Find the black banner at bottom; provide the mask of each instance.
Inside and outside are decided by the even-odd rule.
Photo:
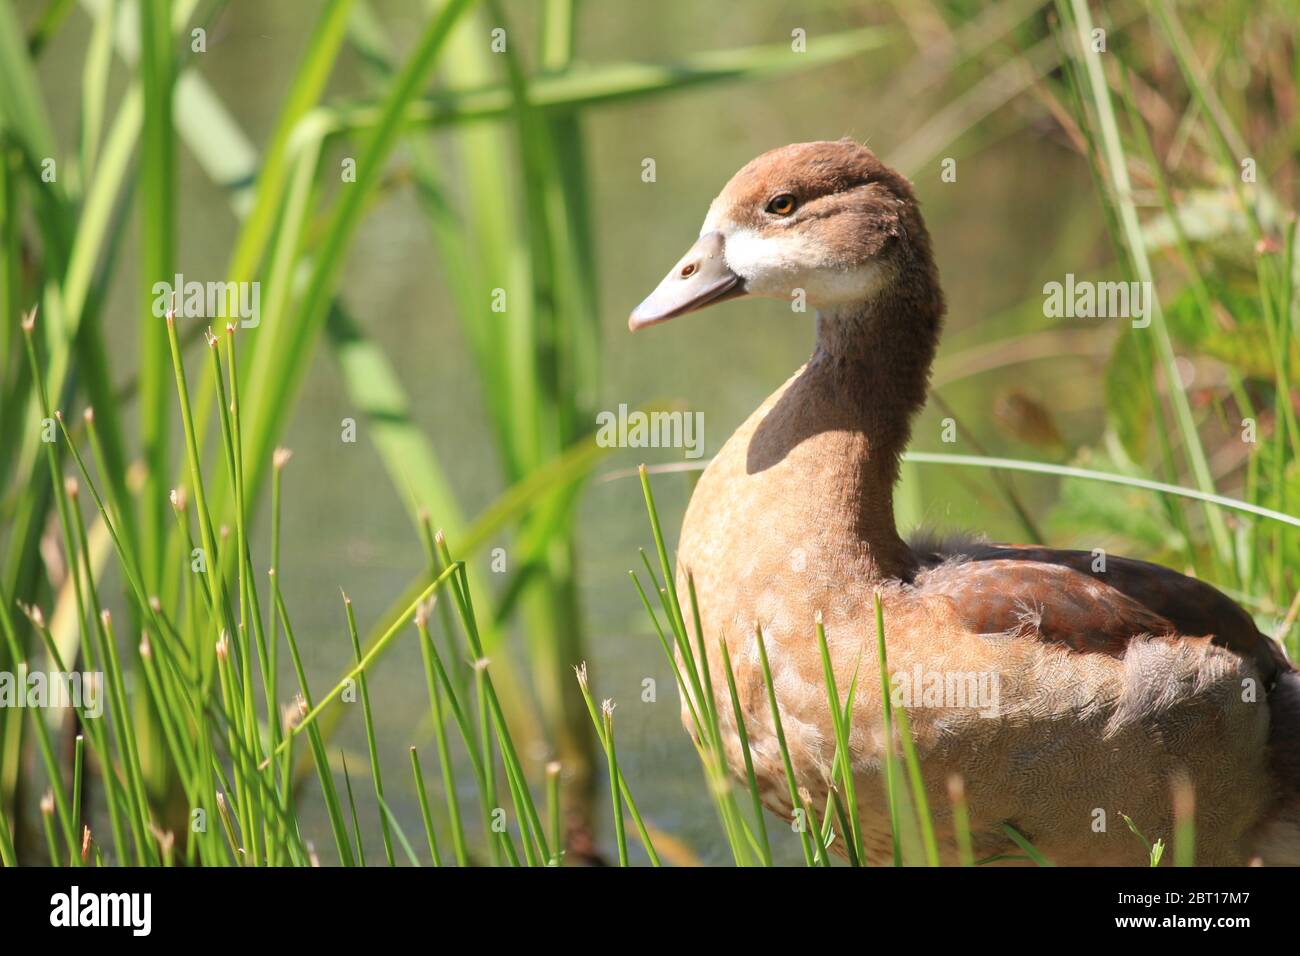
[[[926,941],[986,938],[988,933],[1051,931],[1058,938],[1182,938],[1191,933],[1227,942],[1240,933],[1279,928],[1290,920],[1280,903],[1294,895],[1295,871],[1257,869],[1044,869],[616,870],[569,868],[553,870],[360,869],[262,870],[0,869],[0,929],[7,953],[23,953],[22,943],[105,941],[129,946],[138,941],[189,942],[376,942],[392,931],[445,940],[472,934],[495,944],[506,939],[552,943],[575,932],[590,940],[624,936],[652,942],[659,931],[667,943],[682,936],[681,918],[693,924],[687,935],[697,940],[713,937],[732,944],[788,929],[795,932],[861,933],[873,926],[923,934]]]

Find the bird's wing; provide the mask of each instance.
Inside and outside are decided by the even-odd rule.
[[[1269,686],[1282,671],[1291,669],[1278,644],[1260,633],[1246,611],[1208,584],[1158,565],[1091,552],[1025,547],[974,545],[937,557],[942,559],[916,578],[915,585],[922,594],[947,600],[964,624],[981,633],[1014,632],[1065,645],[1078,652],[1122,656],[1131,640],[1142,635],[1172,639],[1206,639],[1256,663]]]

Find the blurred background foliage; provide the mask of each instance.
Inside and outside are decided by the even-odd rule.
[[[752,155],[787,142],[855,136],[913,179],[927,216],[949,301],[949,321],[914,449],[1052,463],[1165,482],[1287,513],[1300,511],[1293,238],[1298,137],[1296,9],[1288,0],[1045,2],[1038,0],[715,0],[704,9],[689,0],[341,0],[272,5],[219,0],[0,0],[0,597],[44,608],[59,646],[74,658],[84,629],[71,589],[18,315],[39,303],[36,337],[52,404],[74,422],[93,405],[104,469],[149,592],[170,608],[186,600],[189,548],[169,510],[168,490],[188,484],[167,342],[150,290],[159,279],[260,282],[261,325],[238,333],[246,502],[255,556],[271,547],[265,504],[274,447],[288,445],[279,576],[311,680],[330,686],[353,660],[336,592],[344,584],[372,642],[430,578],[420,526],[442,528],[467,569],[488,655],[528,771],[561,761],[572,849],[607,847],[588,719],[570,668],[586,658],[602,694],[621,700],[620,760],[649,822],[681,860],[726,858],[678,716],[674,685],[623,573],[647,539],[639,490],[622,476],[647,453],[594,447],[596,411],[671,401],[704,414],[708,455],[808,354],[813,324],[778,302],[747,301],[631,339],[624,317],[694,237],[712,195]],[[1288,525],[1114,484],[913,461],[897,498],[900,524],[1130,554],[1196,572],[1245,603],[1266,631],[1288,637],[1295,618],[1300,544]],[[381,763],[404,781],[405,744],[427,745],[433,735],[416,642],[397,641],[370,674]],[[1117,320],[1045,318],[1042,286],[1065,277],[1154,281],[1162,307],[1147,330]],[[200,321],[181,321],[216,523],[231,526],[237,502],[223,470]],[[32,820],[41,779],[18,713],[0,711],[0,809]],[[180,828],[185,804],[146,695],[133,696],[145,776],[158,819]],[[101,527],[93,523],[87,548],[105,576],[105,603],[140,624]],[[323,714],[320,727],[363,773],[366,728],[345,704]],[[690,474],[660,481],[660,506],[672,537],[692,484]],[[418,829],[416,795],[398,785],[387,798],[396,820]],[[312,800],[302,807],[302,828],[323,843],[325,811]],[[26,653],[38,640],[20,614],[11,625]],[[379,808],[361,803],[362,830],[376,835]]]

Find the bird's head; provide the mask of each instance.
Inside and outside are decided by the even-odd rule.
[[[801,300],[821,311],[870,302],[910,270],[933,276],[928,237],[909,183],[864,146],[848,139],[788,145],[760,155],[737,172],[712,202],[697,241],[629,317],[629,328],[633,331],[727,300],[747,295]]]

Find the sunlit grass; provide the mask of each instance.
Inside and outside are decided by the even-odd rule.
[[[0,5],[0,645],[0,663],[103,672],[108,718],[51,721],[19,709],[0,712],[0,862],[145,863],[248,865],[359,863],[365,844],[356,822],[373,799],[385,863],[421,860],[390,810],[396,780],[381,779],[381,754],[412,743],[381,738],[367,674],[398,640],[420,643],[434,738],[426,768],[410,753],[429,863],[563,863],[563,819],[587,817],[604,760],[616,826],[603,845],[661,862],[627,779],[627,743],[568,670],[585,655],[574,530],[582,485],[604,453],[588,434],[600,385],[599,292],[585,136],[588,112],[723,83],[785,78],[903,42],[903,31],[872,27],[822,35],[798,58],[784,42],[683,54],[670,63],[580,62],[575,54],[579,3],[543,0],[535,48],[488,54],[478,34],[513,9],[472,0],[435,1],[411,37],[394,37],[365,0],[327,0],[313,24],[260,150],[205,80],[187,43],[191,26],[212,23],[223,3],[143,0],[135,34],[124,42],[108,3],[92,4],[73,144],[60,144],[38,77],[42,55],[81,12],[77,4],[47,4],[26,31],[9,4]],[[1163,305],[1151,329],[1120,334],[1102,388],[1109,433],[1065,464],[986,455],[913,454],[926,468],[1019,471],[1090,488],[1150,493],[1175,561],[1232,593],[1296,653],[1300,431],[1295,402],[1294,222],[1275,145],[1247,141],[1260,121],[1279,122],[1273,140],[1290,143],[1294,132],[1222,81],[1226,67],[1208,54],[1214,16],[1161,2],[1100,8],[1059,0],[1052,37],[1034,3],[1005,4],[978,21],[940,3],[953,28],[951,57],[918,57],[902,85],[989,74],[904,141],[898,154],[912,175],[1001,106],[995,82],[1010,77],[1044,101],[1089,162],[1112,233],[1116,267],[1157,284]],[[936,862],[933,806],[902,709],[889,710],[885,620],[877,620],[881,704],[889,714],[885,785],[895,846],[890,860],[867,860],[847,749],[856,701],[875,691],[869,645],[856,673],[837,675],[816,622],[836,752],[831,792],[818,806],[792,768],[761,631],[756,637],[790,805],[803,823],[792,838],[763,808],[728,647],[702,632],[692,586],[680,596],[668,545],[646,483],[656,555],[633,580],[679,686],[721,837],[737,864],[770,865],[795,843],[806,864],[852,863]],[[276,451],[315,353],[327,346],[428,557],[390,608],[339,615],[335,683],[312,690],[284,592],[280,532],[288,457]],[[365,302],[345,301],[342,275],[370,209],[408,184],[428,224],[483,397],[505,491],[476,516],[453,493],[442,448],[416,425],[395,364],[370,334]],[[177,164],[182,147],[228,196],[235,227],[225,278],[263,284],[266,323],[254,331],[162,320],[149,310],[153,280],[171,277],[179,243]],[[359,691],[369,767],[354,760],[339,793],[341,696]],[[111,284],[126,262],[123,221],[133,209],[139,218],[134,314],[107,314]],[[511,536],[512,570],[501,604],[468,562],[501,535]],[[1224,382],[1193,400],[1181,388],[1177,362],[1186,356],[1216,360]],[[137,325],[140,368],[124,377],[108,346],[121,320]],[[947,781],[960,862],[974,862],[961,781]],[[336,61],[356,53],[365,82],[343,99],[329,94]],[[1166,858],[1191,863],[1194,819],[1184,800]],[[1115,43],[1103,58],[1083,43],[1095,25],[1131,29],[1145,42]],[[1259,443],[1238,463],[1227,454],[1246,418],[1259,425]],[[1199,220],[1205,199],[1231,213],[1229,231],[1206,235]],[[298,814],[323,809],[328,849],[311,846]],[[255,553],[260,503],[270,494],[270,554]],[[504,636],[517,619],[526,638],[526,667],[507,653]],[[358,180],[342,185],[333,164],[339,150],[358,158]],[[1014,489],[997,484],[1008,508],[1039,537]],[[508,312],[489,312],[485,290],[509,289]],[[203,823],[166,817],[177,804],[202,811]],[[1258,159],[1259,181],[1243,182],[1241,162]],[[1125,533],[1102,519],[1076,533]],[[58,158],[58,178],[41,176],[47,158]],[[1159,118],[1177,120],[1172,146]],[[16,824],[39,818],[33,840]],[[450,166],[432,139],[446,135]]]

